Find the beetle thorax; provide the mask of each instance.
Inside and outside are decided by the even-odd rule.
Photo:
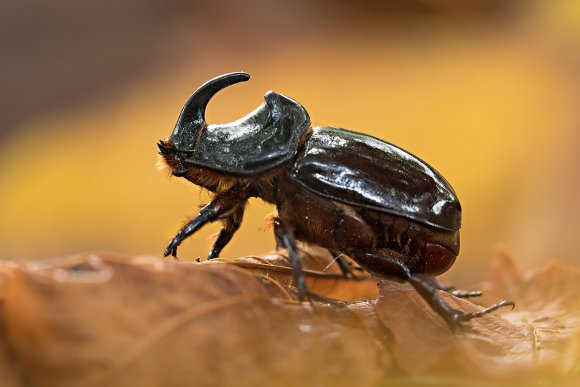
[[[160,156],[157,164],[159,169],[164,170],[170,175],[182,177],[194,184],[214,193],[220,193],[237,186],[242,187],[252,193],[252,196],[259,197],[268,202],[275,203],[275,193],[276,181],[281,173],[285,173],[288,167],[288,163],[282,165],[269,171],[253,176],[237,176],[214,170],[185,164],[184,160],[188,155],[182,154],[167,140],[162,140],[161,143],[165,144],[168,150]]]

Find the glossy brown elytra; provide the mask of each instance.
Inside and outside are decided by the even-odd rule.
[[[459,252],[459,231],[461,224],[461,206],[453,189],[439,173],[425,162],[397,146],[368,135],[332,127],[311,127],[309,115],[299,103],[278,93],[267,92],[264,103],[246,117],[228,124],[208,125],[205,120],[205,107],[215,93],[226,87],[250,79],[247,73],[231,73],[214,78],[200,87],[186,102],[170,137],[158,143],[161,160],[172,173],[212,192],[212,201],[178,232],[163,254],[175,256],[180,243],[209,222],[220,220],[223,226],[209,254],[208,259],[217,257],[239,228],[248,198],[258,197],[276,206],[278,215],[274,222],[275,237],[279,245],[287,249],[292,262],[294,279],[301,299],[314,297],[306,288],[296,240],[325,247],[336,256],[346,254],[368,271],[379,276],[396,278],[409,282],[453,330],[461,323],[513,303],[504,301],[475,313],[465,313],[449,307],[440,296],[438,290],[452,291],[441,285],[434,277],[448,270],[454,262]],[[480,294],[454,291],[455,296],[471,297]],[[349,270],[341,260],[343,270]]]

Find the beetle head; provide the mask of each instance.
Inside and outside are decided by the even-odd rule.
[[[226,87],[249,79],[248,73],[238,72],[223,75],[210,80],[193,93],[181,111],[174,130],[169,138],[158,143],[162,164],[169,167],[173,175],[185,176],[189,167],[209,169],[232,175],[255,175],[271,169],[291,159],[297,152],[301,137],[310,125],[310,120],[307,112],[299,103],[283,95],[271,91],[265,94],[265,102],[247,116],[229,123],[208,125],[205,120],[205,110],[209,101],[217,92]]]

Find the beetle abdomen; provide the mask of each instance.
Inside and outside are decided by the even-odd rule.
[[[338,128],[326,127],[315,127],[289,172],[290,178],[316,194],[360,208],[366,208],[405,217],[424,224],[451,231],[459,230],[461,224],[461,206],[451,186],[440,174],[422,160],[402,149],[371,136]]]

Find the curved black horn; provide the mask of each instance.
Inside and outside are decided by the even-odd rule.
[[[224,74],[210,80],[197,89],[188,100],[182,110],[177,125],[180,126],[189,122],[196,122],[200,124],[205,122],[205,110],[209,101],[216,93],[224,88],[240,82],[249,80],[250,75],[244,72],[236,72],[234,73]]]

